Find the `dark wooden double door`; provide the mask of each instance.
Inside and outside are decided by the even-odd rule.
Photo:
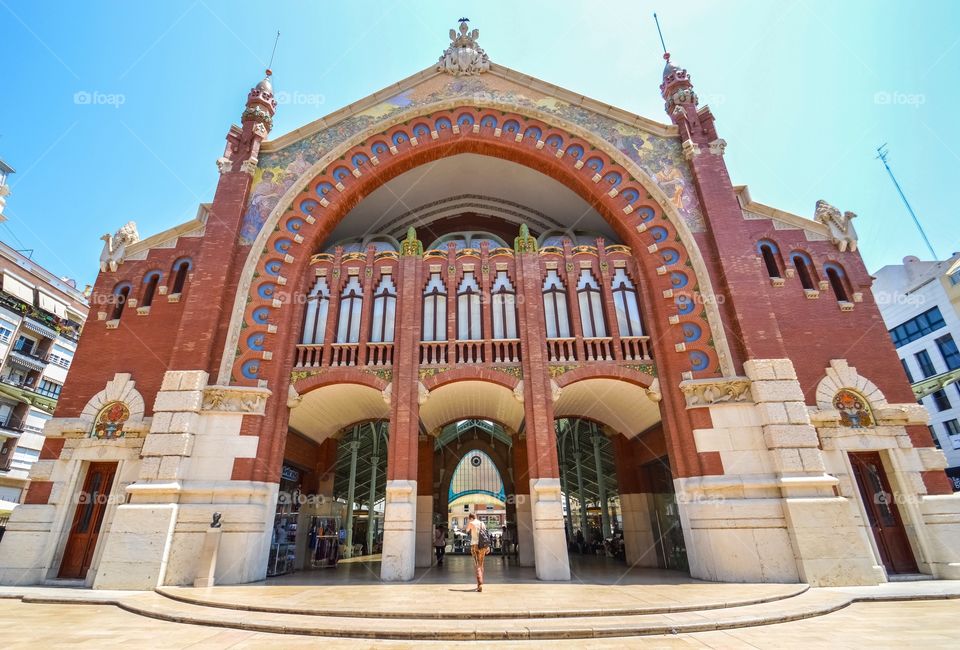
[[[112,463],[90,463],[82,489],[78,496],[77,506],[58,574],[61,579],[85,579],[93,558],[103,520],[108,504],[117,465]]]
[[[894,493],[891,489],[879,452],[856,452],[849,454],[854,474],[874,537],[883,563],[889,574],[916,573],[918,570],[896,501]]]

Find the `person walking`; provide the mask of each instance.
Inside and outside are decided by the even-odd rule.
[[[445,554],[445,550],[447,542],[446,539],[445,530],[443,526],[438,526],[435,528],[434,539],[434,547],[438,566],[443,566],[443,562]]]
[[[477,592],[482,592],[484,567],[484,560],[486,555],[489,551],[489,535],[483,522],[477,519],[474,513],[470,513],[468,519],[468,524],[465,531],[470,535],[471,545],[471,554],[475,563],[475,574],[477,582]]]

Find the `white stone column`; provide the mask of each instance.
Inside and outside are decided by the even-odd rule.
[[[560,499],[560,480],[555,478],[530,479],[530,491],[532,499],[533,544],[535,557],[535,565],[537,577],[542,580],[558,581],[570,579],[570,569],[565,536],[562,507]]]
[[[345,525],[346,531],[345,550],[344,555],[347,559],[353,556],[353,525],[355,506],[355,498],[356,476],[359,441],[355,439],[347,443],[350,450],[350,466],[348,482],[347,507],[346,523]]]
[[[603,473],[600,446],[606,440],[605,437],[599,434],[595,434],[591,439],[593,444],[595,465],[597,477],[598,489],[598,498],[600,503],[601,517],[601,531],[604,538],[607,538],[611,536],[609,505],[607,501],[605,478]]]
[[[415,555],[416,559],[415,567],[431,567],[433,563],[433,496],[421,496],[416,498],[416,548]]]
[[[583,454],[578,450],[574,452],[574,458],[576,465],[576,470],[578,489],[579,515],[581,528],[580,529],[585,540],[588,539],[588,525],[584,483],[583,482],[582,468]]]
[[[407,581],[413,579],[415,571],[417,488],[417,482],[409,480],[389,480],[386,484],[386,500],[384,516],[384,535],[381,568],[381,579],[385,581]]]

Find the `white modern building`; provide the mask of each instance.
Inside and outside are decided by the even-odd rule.
[[[957,343],[960,339],[960,254],[956,253],[948,259],[941,261],[922,261],[913,256],[905,257],[902,264],[885,266],[876,272],[873,293],[915,393],[931,414],[930,428],[936,444],[945,454],[949,465],[947,471],[955,490],[960,491],[960,382],[960,354]]]

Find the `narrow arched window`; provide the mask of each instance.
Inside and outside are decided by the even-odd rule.
[[[144,276],[144,282],[145,285],[139,305],[141,307],[147,307],[151,306],[156,293],[161,276],[160,271],[153,271]]]
[[[341,294],[339,318],[337,336],[337,343],[357,343],[359,339],[363,297],[363,291],[358,276],[351,275]]]
[[[110,320],[117,320],[121,318],[123,312],[130,294],[131,288],[130,284],[123,284],[116,287],[113,294],[113,302],[114,306]]]
[[[643,330],[635,287],[624,269],[617,268],[612,281],[612,290],[617,317],[619,333],[622,337],[643,336]]]
[[[478,340],[482,338],[480,289],[473,272],[465,272],[457,293],[457,308],[458,340]]]
[[[590,338],[607,336],[603,311],[601,292],[599,284],[590,269],[582,269],[578,280],[577,291],[580,310],[581,323],[584,337]]]
[[[762,257],[768,274],[770,278],[782,278],[782,276],[777,259],[777,247],[771,242],[763,241],[758,244],[758,251]]]
[[[384,274],[374,294],[373,303],[374,309],[371,330],[370,341],[375,343],[386,342],[393,342],[394,338],[395,318],[397,294],[390,274]]]
[[[173,268],[174,280],[171,293],[174,294],[180,294],[183,292],[187,278],[187,273],[192,267],[192,262],[188,259],[180,259],[174,263]]]
[[[304,325],[301,344],[323,344],[328,314],[330,293],[326,278],[318,277],[308,296],[306,305]]]
[[[566,298],[566,291],[556,270],[548,270],[543,286],[543,298],[547,338],[570,338],[570,328]]]
[[[514,288],[506,271],[498,271],[492,287],[493,335],[493,339],[518,339],[516,296]]]
[[[427,342],[436,341],[446,341],[446,288],[439,271],[431,274],[423,296],[423,327],[422,340]]]
[[[824,268],[827,278],[835,295],[836,299],[840,302],[849,302],[849,295],[845,283],[843,270],[838,266],[834,264],[827,264]]]
[[[791,256],[791,260],[804,290],[816,290],[817,288],[814,282],[812,272],[812,263],[806,255],[795,251]]]

